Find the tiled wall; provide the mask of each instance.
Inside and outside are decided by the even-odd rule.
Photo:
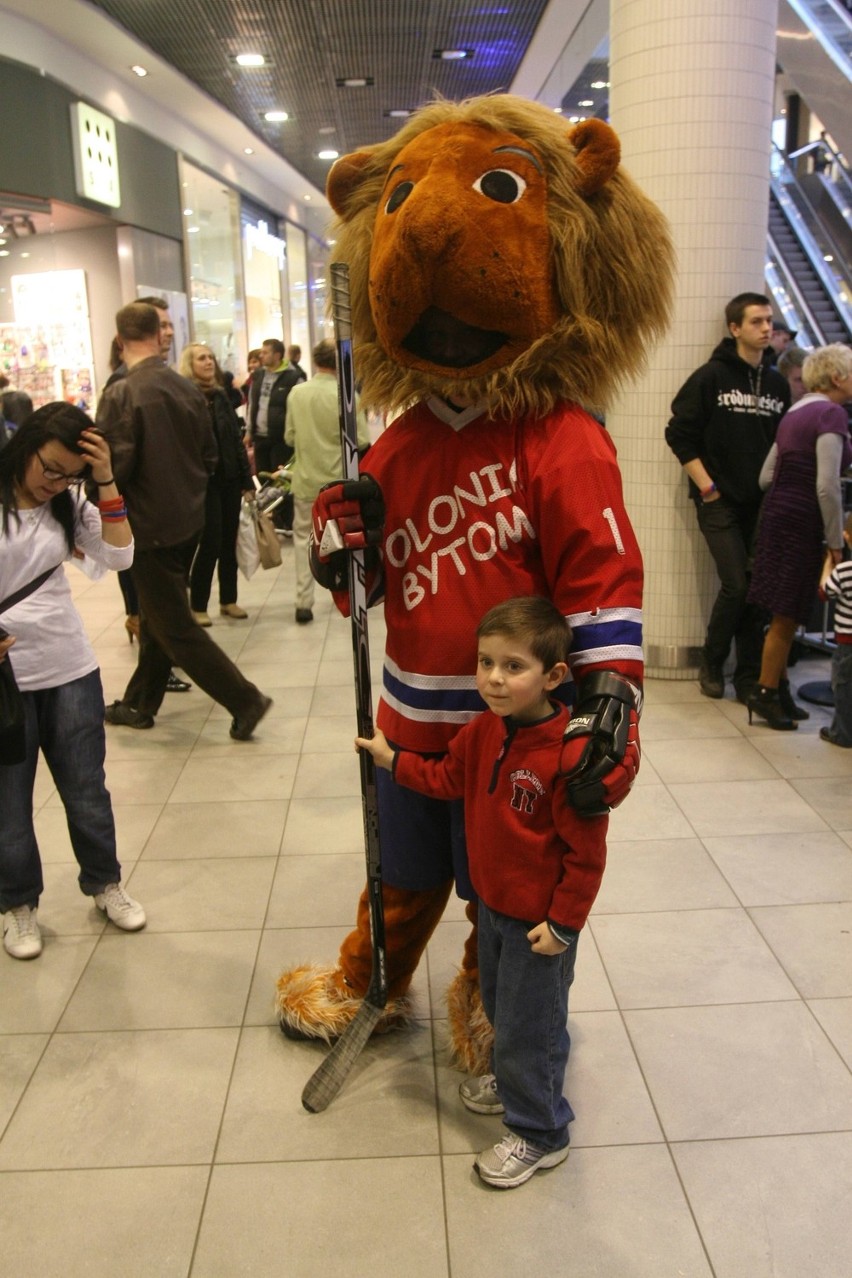
[[[619,449],[627,503],[646,560],[645,643],[649,676],[689,677],[695,674],[694,649],[702,643],[708,610],[717,589],[716,574],[696,525],[682,470],[663,441],[673,394],[725,334],[722,310],[732,296],[746,290],[764,291],[770,133],[774,89],[777,0],[618,0],[611,0],[611,121],[621,139],[624,166],[670,219],[678,257],[678,284],[670,331],[651,359],[647,376],[624,395],[606,420]]]

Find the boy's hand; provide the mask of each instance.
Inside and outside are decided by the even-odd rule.
[[[362,749],[369,752],[372,756],[376,765],[391,771],[393,765],[394,753],[381,730],[376,729],[372,739],[356,737],[355,742],[356,753]]]
[[[536,926],[527,933],[527,938],[531,943],[532,952],[554,956],[561,954],[569,947],[556,938],[545,921]]]

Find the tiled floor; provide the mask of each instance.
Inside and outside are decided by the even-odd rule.
[[[292,548],[284,546],[285,567],[241,587],[250,622],[216,621],[212,634],[276,702],[254,743],[230,742],[227,715],[198,691],[168,697],[154,732],[109,729],[108,780],[115,803],[126,882],[149,910],[149,927],[135,936],[105,926],[78,891],[61,808],[46,774],[37,783],[38,827],[47,874],[40,912],[46,949],[35,963],[0,958],[0,1248],[4,1273],[123,1278],[268,1278],[487,1278],[522,1271],[585,1278],[849,1278],[852,1256],[852,755],[818,741],[821,709],[793,735],[748,725],[741,705],[703,700],[694,683],[650,683],[643,726],[645,761],[635,793],[612,818],[609,869],[581,947],[570,1015],[574,1047],[567,1088],[576,1113],[569,1162],[510,1194],[489,1190],[472,1173],[471,1153],[500,1137],[500,1124],[462,1110],[443,1048],[442,998],[467,929],[457,901],[440,926],[416,979],[417,1025],[368,1045],[346,1089],[324,1114],[310,1116],[299,1105],[301,1088],[323,1055],[319,1046],[286,1042],[274,1024],[272,998],[277,971],[301,958],[332,959],[352,917],[364,870],[348,625],[320,598],[310,627],[293,624]],[[74,576],[79,605],[97,645],[108,699],[120,694],[135,658],[123,632],[118,585]],[[798,664],[792,682],[827,677],[824,659]],[[381,621],[373,625],[374,659],[380,655]]]

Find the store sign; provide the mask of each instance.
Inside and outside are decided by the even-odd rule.
[[[75,185],[78,194],[96,202],[116,208],[121,204],[115,122],[108,116],[83,102],[77,102],[70,105],[75,169]]]
[[[247,223],[244,228],[244,233],[247,255],[249,259],[255,250],[278,260],[279,269],[283,270],[286,246],[284,240],[271,234],[266,223],[262,221],[256,226]]]

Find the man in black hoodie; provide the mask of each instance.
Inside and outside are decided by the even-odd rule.
[[[737,654],[733,680],[738,699],[744,702],[758,678],[765,620],[763,612],[746,602],[753,540],[762,496],[758,481],[761,466],[774,440],[778,422],[790,405],[790,390],[785,378],[763,361],[772,331],[772,308],[769,299],[757,293],[740,293],[727,304],[724,317],[731,335],[717,346],[710,360],[691,375],[674,398],[665,439],[688,475],[690,497],[695,501],[698,524],[712,554],[721,584],[711,613],[701,660],[700,685],[703,695],[720,699],[724,694],[723,668],[733,640]]]

